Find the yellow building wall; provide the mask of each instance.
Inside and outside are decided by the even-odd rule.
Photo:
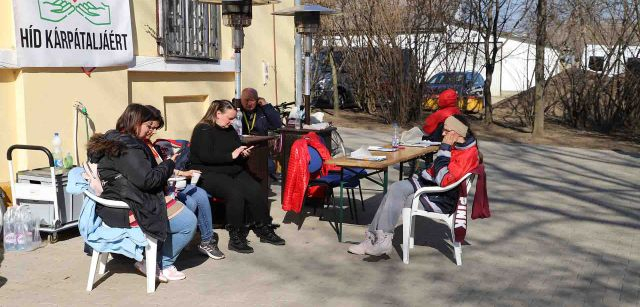
[[[9,146],[10,146],[16,142],[16,105],[15,86],[19,71],[15,70],[0,70],[0,112],[1,116],[0,123],[0,154],[3,158],[0,162],[0,181],[4,178],[8,178],[8,170],[6,162],[6,152]]]
[[[245,44],[242,55],[242,87],[255,87],[260,95],[273,104],[291,101],[295,101],[294,58],[294,34],[293,17],[275,16],[270,14],[274,11],[293,6],[293,1],[285,1],[276,5],[257,6],[253,8],[252,26],[245,28]],[[263,74],[263,62],[268,65],[268,80],[265,85]],[[231,46],[231,41],[226,44],[223,40],[222,45]]]
[[[157,132],[156,138],[190,139],[193,128],[202,117],[209,106],[211,101],[217,99],[229,99],[233,97],[233,73],[163,73],[129,72],[129,76],[131,87],[131,102],[154,106],[161,111],[165,120],[165,127]]]
[[[12,1],[8,0],[0,0],[0,48],[5,49],[15,49],[14,28],[14,23],[12,11],[13,11],[13,6]]]
[[[64,155],[69,151],[75,158],[73,137],[75,112],[74,105],[76,101],[82,102],[87,108],[90,117],[95,125],[96,131],[103,132],[115,126],[115,121],[127,104],[128,100],[128,90],[127,71],[121,67],[96,69],[89,77],[77,68],[51,69],[23,69],[24,103],[25,119],[24,123],[25,137],[19,141],[25,144],[44,146],[51,149],[51,140],[55,132],[60,133]],[[28,157],[28,164],[21,166],[29,168],[46,166],[47,162],[43,153],[30,153]],[[78,145],[81,161],[85,161],[86,131],[84,120],[79,124]]]
[[[156,4],[156,0],[130,0],[130,8],[132,23],[132,27],[134,50],[134,55],[145,56],[158,56],[157,45],[156,39],[149,32],[157,31]]]

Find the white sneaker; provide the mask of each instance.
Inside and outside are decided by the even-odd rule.
[[[144,258],[143,260],[135,263],[134,267],[144,275],[146,276],[146,264]],[[163,275],[158,265],[156,265],[156,279],[160,282],[167,283],[168,279]]]
[[[349,247],[348,252],[353,254],[360,255],[364,255],[367,249],[371,249],[373,246],[375,239],[375,235],[367,229],[365,233],[365,238],[361,243],[352,245]]]
[[[376,256],[380,256],[384,254],[390,254],[393,248],[392,243],[393,233],[385,233],[381,230],[376,230],[376,238],[375,242],[371,248],[366,249],[365,253],[369,255]]]
[[[164,269],[162,269],[162,273],[168,280],[172,281],[181,280],[186,278],[186,275],[180,271],[178,271],[176,267],[172,265]]]

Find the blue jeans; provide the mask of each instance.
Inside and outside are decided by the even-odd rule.
[[[184,203],[192,212],[197,213],[197,222],[201,235],[202,242],[209,242],[212,238],[214,234],[212,222],[212,215],[210,202],[206,191],[194,185],[187,185],[183,190],[178,193],[177,199]]]
[[[172,265],[175,261],[184,247],[189,243],[193,236],[195,231],[197,221],[195,215],[191,211],[184,207],[178,214],[169,220],[167,239],[162,244],[160,251],[160,255],[159,264],[161,269],[164,269]]]

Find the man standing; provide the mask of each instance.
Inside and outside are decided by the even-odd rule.
[[[258,97],[258,92],[253,88],[244,88],[241,93],[241,104],[243,115],[243,134],[262,135],[267,135],[268,131],[280,128],[282,125],[280,115],[270,103],[267,103],[265,99]]]

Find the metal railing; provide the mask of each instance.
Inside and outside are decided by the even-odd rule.
[[[197,0],[162,0],[159,10],[161,14],[160,32],[162,36],[161,39],[161,53],[167,58],[183,58],[200,60],[215,61],[219,60],[220,56],[220,15],[218,5],[206,3],[201,3]]]

